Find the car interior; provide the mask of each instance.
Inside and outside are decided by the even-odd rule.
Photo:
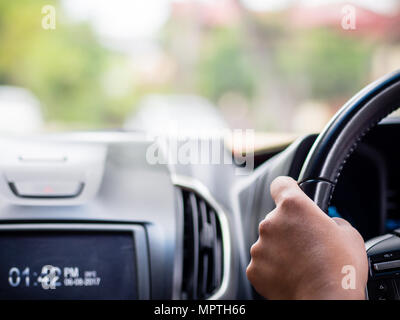
[[[170,300],[262,300],[245,275],[250,259],[250,247],[258,239],[259,224],[275,206],[270,194],[270,184],[277,176],[289,176],[296,180],[301,188],[328,216],[345,218],[364,238],[370,271],[365,295],[371,300],[400,300],[400,154],[397,143],[400,138],[400,119],[395,112],[400,105],[400,72],[392,68],[379,76],[361,80],[345,99],[332,99],[336,107],[320,129],[295,134],[282,124],[283,134],[275,142],[242,130],[240,144],[213,130],[225,131],[225,119],[214,106],[201,98],[189,94],[164,97],[165,87],[158,85],[159,91],[140,86],[147,96],[136,114],[124,110],[124,125],[113,127],[117,111],[110,109],[100,124],[112,124],[104,130],[88,123],[86,131],[69,123],[68,131],[61,125],[54,130],[0,135],[0,299]],[[41,93],[39,87],[29,86],[17,76],[18,63],[8,69],[10,61],[0,55],[0,87],[16,86],[3,89],[14,98],[27,96],[35,107],[17,114],[19,124],[28,113],[40,109],[39,103],[23,87]],[[52,104],[43,119],[61,119],[96,118],[96,109],[65,111],[63,97],[71,90],[71,97],[80,91],[65,80],[60,89],[53,89],[61,105]],[[210,21],[221,19],[238,19],[236,13],[228,17],[225,6],[236,8],[235,1],[224,1],[224,6],[215,8],[210,3],[194,6]],[[107,108],[101,92],[87,87],[80,107],[94,97],[99,108]],[[47,60],[49,77],[43,83],[50,87],[54,85],[56,63]],[[79,81],[68,72],[69,63],[78,64],[78,59],[68,57],[62,65],[62,77],[71,76],[72,82]],[[188,14],[181,1],[175,1],[176,19]],[[59,29],[40,31],[49,35],[63,32],[61,20]],[[0,112],[9,115],[12,111],[3,111],[3,94],[0,88]],[[174,130],[179,126],[185,138],[176,138]],[[92,64],[90,70],[83,69],[82,73],[95,73],[98,66]],[[39,21],[52,11],[38,12]],[[42,125],[36,114],[28,117],[36,119],[33,125]],[[328,68],[323,78],[330,84],[328,73],[333,71]],[[264,118],[263,108],[253,118]],[[179,39],[170,44],[180,50]],[[7,33],[0,22],[0,36]],[[16,5],[2,3],[0,7],[10,8]],[[27,69],[34,70],[34,64],[26,62]],[[234,95],[227,98],[238,101],[243,98]],[[80,43],[87,52],[91,44]],[[15,128],[10,119],[3,124]],[[225,71],[224,78],[236,78]],[[114,72],[107,85],[112,87]],[[277,88],[283,101],[285,93]],[[206,15],[204,7],[215,15]],[[87,59],[97,59],[97,52]],[[399,22],[400,13],[392,21]],[[216,72],[211,81],[218,81]],[[191,85],[187,77],[182,82]],[[183,32],[184,27],[172,30]],[[234,116],[238,109],[229,111]]]
[[[395,144],[399,123],[398,118],[380,119],[395,108],[400,91],[400,72],[389,75],[368,87],[342,108],[320,135],[308,135],[300,138],[256,167],[244,177],[233,174],[238,165],[191,165],[149,164],[146,158],[147,149],[154,142],[138,134],[126,132],[88,133],[84,135],[66,134],[23,139],[6,139],[2,141],[3,156],[0,161],[1,175],[1,273],[8,276],[8,281],[1,282],[1,298],[36,298],[145,299],[251,299],[256,297],[245,275],[251,245],[257,238],[258,224],[275,205],[268,195],[269,185],[276,176],[286,175],[296,179],[305,192],[328,214],[345,218],[361,233],[366,242],[370,262],[369,299],[397,298],[400,250],[397,178],[398,151]],[[340,177],[334,180],[329,176],[340,167]],[[367,129],[372,131],[355,147],[361,136]],[[43,285],[57,288],[53,291],[43,289]],[[372,129],[371,121],[380,123]],[[320,174],[311,171],[324,169]]]

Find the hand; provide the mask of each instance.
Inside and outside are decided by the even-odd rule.
[[[247,277],[259,294],[269,299],[365,299],[365,289],[368,276],[368,264],[364,242],[360,234],[346,221],[342,219],[329,217],[301,190],[296,181],[288,177],[278,177],[271,185],[271,194],[276,204],[276,208],[259,224],[259,240],[251,247],[251,261],[247,269]]]

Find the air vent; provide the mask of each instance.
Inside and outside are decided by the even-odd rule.
[[[220,286],[222,281],[223,259],[222,233],[219,218],[214,209],[199,195],[189,190],[183,189],[182,188],[184,229],[183,260],[182,299],[208,299]]]

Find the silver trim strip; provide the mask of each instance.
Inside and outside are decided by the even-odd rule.
[[[378,263],[375,263],[373,266],[376,271],[381,271],[395,268],[399,268],[400,266],[400,260],[393,260],[395,261],[390,261]]]
[[[224,264],[223,269],[223,276],[221,285],[219,289],[211,296],[206,300],[217,300],[222,299],[228,289],[230,276],[231,254],[231,240],[230,236],[229,223],[225,213],[221,207],[218,203],[213,197],[206,186],[198,180],[194,178],[190,177],[172,174],[171,179],[175,186],[187,188],[192,190],[196,192],[201,196],[214,208],[216,212],[221,226],[223,245]]]
[[[365,246],[367,253],[369,249],[370,249],[374,246],[382,241],[387,239],[393,236],[393,234],[384,234],[386,235],[379,236],[369,240],[365,243]]]

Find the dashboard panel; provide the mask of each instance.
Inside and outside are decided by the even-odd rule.
[[[239,256],[237,242],[233,242],[231,236],[236,224],[227,189],[213,194],[214,183],[213,172],[233,178],[234,165],[208,166],[171,166],[160,163],[150,164],[145,154],[154,141],[136,133],[108,132],[33,137],[28,140],[13,138],[0,140],[5,156],[0,159],[0,299],[231,299],[248,296],[246,292],[249,288],[239,270]],[[245,286],[247,290],[238,290],[239,286]],[[207,169],[209,176],[203,174]]]
[[[257,298],[246,276],[250,247],[258,238],[258,224],[275,206],[270,196],[269,185],[277,176],[287,175],[297,179],[305,159],[316,137],[312,135],[301,137],[286,148],[272,155],[262,155],[268,160],[255,159],[256,168],[238,175],[236,164],[179,164],[149,163],[145,154],[154,141],[138,134],[126,132],[110,132],[33,137],[29,141],[15,138],[0,141],[4,154],[0,161],[0,298],[41,299],[248,299]],[[332,216],[340,216],[350,221],[366,240],[395,229],[400,226],[399,203],[400,154],[395,146],[400,134],[398,120],[392,119],[383,122],[366,137],[347,162],[335,190],[328,213]],[[221,153],[229,153],[221,143]]]

